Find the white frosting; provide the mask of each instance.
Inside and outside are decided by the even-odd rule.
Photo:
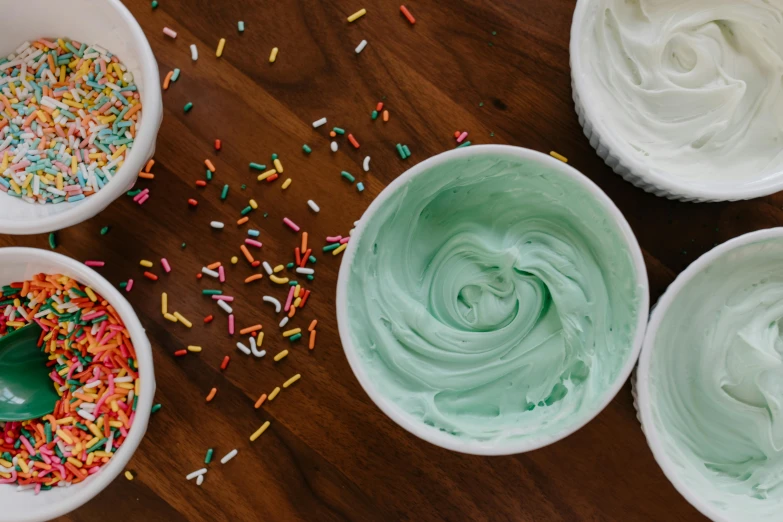
[[[613,152],[632,157],[657,173],[686,183],[748,185],[783,174],[783,0],[596,0],[591,2],[581,21],[584,36],[580,46],[581,62],[585,70],[583,101],[604,124],[600,126],[606,140],[623,150]]]

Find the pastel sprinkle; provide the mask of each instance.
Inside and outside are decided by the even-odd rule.
[[[367,45],[367,40],[362,40],[358,45],[355,50],[356,54],[358,54],[362,52]]]
[[[348,16],[347,20],[349,23],[353,22],[358,19],[365,15],[367,12],[365,8],[363,8]]]

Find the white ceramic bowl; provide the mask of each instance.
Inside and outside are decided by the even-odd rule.
[[[0,55],[5,56],[12,52],[24,42],[43,37],[67,37],[88,44],[98,44],[113,53],[133,73],[143,105],[140,127],[132,149],[114,178],[98,193],[78,202],[42,205],[31,204],[0,191],[0,234],[34,234],[50,232],[77,224],[95,216],[131,187],[148,159],[154,154],[156,137],[162,120],[162,101],[158,67],[146,37],[135,19],[119,0],[69,0],[67,9],[55,8],[58,3],[52,0],[26,0],[15,2],[5,2],[3,6],[3,26],[0,32]]]
[[[0,248],[0,285],[27,279],[39,273],[58,273],[69,276],[90,287],[103,297],[114,307],[125,324],[135,348],[141,384],[140,394],[134,422],[123,444],[101,470],[84,481],[69,487],[55,487],[36,496],[32,490],[18,491],[15,485],[0,485],[0,522],[36,522],[48,520],[61,516],[79,507],[94,497],[112,482],[124,469],[139,445],[146,431],[156,388],[151,347],[145,331],[131,306],[115,287],[95,271],[79,262],[59,254],[44,250],[28,248]]]
[[[478,145],[442,153],[413,167],[394,180],[372,203],[359,221],[351,236],[351,242],[343,255],[337,286],[337,316],[340,336],[345,354],[354,373],[365,391],[377,406],[392,420],[411,433],[437,446],[464,453],[482,455],[505,455],[526,452],[551,444],[575,432],[595,417],[611,402],[628,378],[637,360],[643,339],[649,311],[649,298],[647,274],[641,251],[633,233],[621,212],[601,189],[578,171],[566,164],[542,153],[523,148],[501,145]],[[476,440],[458,438],[428,425],[410,415],[379,391],[366,369],[352,336],[348,308],[348,288],[351,266],[355,256],[355,245],[359,244],[367,225],[390,198],[413,178],[426,174],[430,170],[448,162],[487,154],[511,157],[516,160],[539,163],[576,182],[601,205],[614,222],[631,255],[640,295],[633,342],[626,359],[612,385],[604,393],[601,400],[584,420],[550,436],[539,436],[530,439],[510,440],[489,444]]]
[[[590,17],[595,16],[597,0],[578,0],[572,21],[570,47],[570,59],[573,97],[577,114],[586,136],[601,158],[619,175],[636,186],[655,195],[677,200],[700,202],[745,200],[768,195],[783,190],[783,175],[771,176],[764,180],[751,183],[739,183],[723,182],[719,184],[706,181],[690,181],[677,179],[640,161],[638,155],[630,153],[630,147],[619,140],[611,118],[606,116],[613,110],[619,110],[619,107],[607,107],[598,101],[594,84],[591,80],[594,74],[590,66],[582,59],[581,50],[591,36],[586,29],[590,26]]]
[[[639,420],[655,459],[667,477],[685,499],[704,515],[715,521],[762,520],[750,517],[734,518],[727,510],[716,507],[716,502],[727,505],[731,503],[727,493],[716,488],[711,492],[714,502],[710,502],[686,477],[692,475],[683,467],[682,458],[674,458],[663,442],[662,421],[656,422],[654,407],[655,398],[650,385],[655,373],[652,363],[655,344],[661,324],[670,309],[680,296],[684,296],[687,285],[697,276],[704,273],[713,263],[730,255],[739,249],[757,243],[776,240],[781,244],[777,250],[783,249],[783,228],[774,228],[746,234],[726,242],[704,254],[695,261],[675,279],[655,305],[648,326],[638,367],[633,380],[633,391]],[[780,511],[778,507],[777,514],[763,520],[779,520]],[[743,270],[741,260],[736,258],[737,270]],[[695,374],[688,377],[698,381],[701,375]],[[757,274],[760,279],[764,274]]]

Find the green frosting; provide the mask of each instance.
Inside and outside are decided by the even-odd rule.
[[[653,424],[658,431],[667,456],[680,470],[678,476],[695,492],[732,520],[763,521],[780,520],[783,512],[783,339],[780,334],[783,321],[783,240],[765,240],[733,249],[712,263],[682,288],[661,321],[651,355],[649,385]]]
[[[356,244],[347,293],[349,329],[373,387],[413,418],[461,438],[480,440],[551,438],[582,422],[598,411],[631,353],[642,293],[630,252],[619,228],[605,208],[580,184],[549,166],[504,154],[488,153],[453,159],[429,170],[397,188],[372,218]]]

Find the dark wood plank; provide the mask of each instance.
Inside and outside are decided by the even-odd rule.
[[[627,216],[644,249],[654,301],[684,267],[715,244],[748,231],[781,224],[783,196],[730,204],[680,204],[651,196],[626,183],[601,162],[583,136],[572,107],[568,59],[569,30],[575,0],[518,1],[410,2],[418,23],[413,28],[399,15],[398,4],[380,0],[297,0],[222,2],[203,0],[162,0],[154,12],[147,0],[126,1],[148,35],[163,73],[178,66],[182,77],[164,96],[165,118],[158,142],[154,181],[139,183],[151,187],[152,197],[143,208],[123,197],[97,218],[58,233],[58,251],[77,259],[102,258],[108,262],[102,273],[115,284],[134,276],[137,284],[129,296],[153,342],[158,385],[157,401],[163,404],[130,466],[139,476],[131,483],[120,477],[97,498],[62,521],[92,521],[118,510],[131,520],[167,521],[278,520],[500,520],[553,521],[702,520],[676,492],[656,465],[640,431],[628,385],[598,418],[560,443],[528,454],[499,458],[458,455],[426,444],[396,426],[373,405],[353,376],[340,347],[334,312],[334,294],[339,258],[319,254],[312,297],[298,324],[319,318],[319,346],[312,352],[297,346],[283,363],[234,357],[227,372],[217,369],[224,355],[236,353],[221,316],[198,290],[209,285],[194,278],[201,266],[216,259],[228,264],[246,233],[232,224],[251,196],[260,204],[249,225],[262,231],[264,259],[286,263],[299,238],[280,223],[284,215],[301,224],[319,250],[326,234],[345,234],[381,189],[413,164],[452,147],[454,129],[467,129],[472,143],[508,143],[543,151],[558,150],[609,194]],[[273,324],[271,310],[260,301],[269,281],[248,287],[241,281],[253,271],[241,258],[237,266],[228,265],[227,293],[237,296],[237,325]],[[268,163],[277,151],[294,182],[288,190],[256,182],[248,162]],[[325,133],[310,124],[322,116],[354,133],[363,146],[357,152],[343,141],[339,153],[331,154]],[[207,447],[215,447],[216,459],[235,446],[240,455],[227,466],[214,465],[201,489],[183,478],[201,465]],[[175,270],[155,283],[142,279],[138,259],[167,257]],[[265,408],[253,410],[254,399],[299,371],[303,379]],[[161,290],[169,293],[170,306],[195,321],[191,331],[164,321],[158,308]],[[372,155],[372,172],[358,175],[368,187],[362,195],[339,178],[341,169],[360,174],[363,156]],[[193,182],[203,176],[203,159],[211,157],[218,169],[213,183],[199,190]],[[23,245],[47,248],[46,237],[2,237],[0,246]],[[389,124],[370,120],[369,113],[382,98],[393,115]],[[205,347],[201,355],[175,359],[172,352],[191,343]],[[406,163],[397,157],[393,144],[408,143],[414,155]],[[253,445],[246,439],[266,419],[271,428]],[[265,346],[271,355],[288,344],[270,334]],[[345,17],[362,6],[370,13],[353,25]],[[228,39],[223,59],[213,56],[219,37]],[[322,206],[316,217],[304,202],[311,197]],[[180,32],[174,42],[162,35],[164,25]],[[224,232],[210,230],[211,219],[228,223]],[[273,45],[281,49],[275,65],[266,61]],[[199,45],[200,60],[190,61],[190,43]],[[220,390],[212,404],[203,400],[213,385]],[[359,57],[353,48],[365,37],[370,43]],[[224,203],[218,195],[224,182],[232,186]],[[216,154],[211,147],[215,137],[223,140],[223,150]],[[200,318],[215,312],[216,321],[204,327]],[[190,196],[199,199],[198,209],[187,208]],[[301,152],[303,142],[314,148],[310,157]],[[238,35],[236,23],[246,22],[246,32]],[[182,113],[187,101],[195,103],[191,113]],[[107,236],[98,235],[104,225],[113,227]]]

